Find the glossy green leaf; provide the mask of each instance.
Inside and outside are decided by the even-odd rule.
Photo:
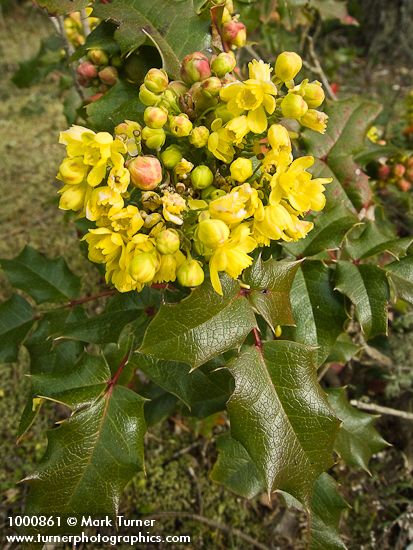
[[[108,5],[96,5],[93,14],[102,19],[112,19],[119,27],[114,35],[124,53],[132,52],[147,39],[156,46],[162,58],[164,68],[172,77],[178,77],[180,62],[185,55],[194,51],[202,50],[209,46],[210,39],[208,18],[200,18],[197,14],[192,0],[169,1],[161,0],[114,0]]]
[[[324,175],[331,173],[336,180],[327,187],[327,209],[331,208],[343,200],[342,189],[346,196],[346,205],[354,207],[358,210],[370,202],[372,195],[367,176],[352,157],[363,149],[367,131],[374,120],[380,112],[382,106],[358,97],[354,97],[345,100],[333,102],[327,102],[325,112],[330,116],[325,135],[317,134],[310,131],[305,131],[308,152],[318,158],[320,163],[326,168]],[[323,168],[315,166],[317,172],[323,171]]]
[[[147,329],[140,351],[144,354],[156,356],[156,358],[186,363],[194,368],[199,366],[214,357],[226,351],[240,346],[248,334],[256,325],[255,317],[247,299],[240,292],[239,283],[226,276],[222,280],[224,296],[220,296],[214,290],[209,282],[205,282],[202,286],[194,290],[191,295],[177,304],[171,304],[163,305]]]
[[[413,237],[398,238],[392,229],[386,226],[386,223],[381,220],[369,221],[362,224],[359,224],[352,229],[347,236],[345,246],[345,251],[354,259],[364,259],[382,253],[387,252],[398,258],[405,255],[413,241]]]
[[[343,301],[339,293],[333,290],[333,285],[331,279],[331,270],[318,261],[306,261],[298,271],[292,288],[291,299],[294,318],[296,322],[295,341],[318,348],[318,365],[322,364],[328,356],[337,338],[343,332],[343,325],[346,318]]]
[[[248,298],[253,307],[266,321],[271,327],[274,330],[277,325],[294,325],[294,320],[292,314],[290,300],[290,293],[292,284],[300,262],[296,262],[278,261],[270,258],[267,262],[263,262],[260,255],[250,269],[245,273],[244,280],[250,286],[251,290],[248,294]]]
[[[36,0],[36,4],[45,9],[52,15],[63,15],[86,8],[90,4],[90,0]]]
[[[228,365],[235,380],[235,389],[227,405],[230,419],[232,437],[241,443],[252,459],[268,491],[280,489],[292,494],[306,506],[310,505],[313,485],[318,476],[332,464],[332,450],[339,422],[330,409],[325,395],[317,381],[315,352],[300,344],[287,341],[271,341],[263,344],[262,351],[254,347],[245,348],[238,358]]]
[[[188,364],[171,361],[164,361],[136,352],[130,359],[135,368],[143,372],[149,379],[168,392],[179,398],[188,408],[193,416],[200,417],[205,417],[224,409],[232,390],[231,378],[227,371],[221,368],[216,370],[220,365],[213,361],[191,372]]]
[[[143,411],[144,399],[124,386],[114,386],[89,406],[76,408],[72,416],[48,433],[48,445],[44,458],[37,471],[26,478],[30,488],[25,513],[30,514],[76,515],[80,514],[96,516],[100,514],[114,515],[118,510],[119,498],[126,484],[138,471],[143,469],[143,441],[145,426]]]
[[[78,295],[80,288],[80,279],[71,272],[63,258],[50,259],[27,245],[15,259],[1,259],[0,264],[6,275],[13,286],[24,291],[38,303],[66,300],[74,298]]]
[[[241,496],[248,499],[252,498],[265,490],[264,484],[260,479],[260,474],[244,447],[235,439],[228,434],[224,434],[218,437],[217,442],[218,458],[211,472],[210,477],[212,480],[223,485],[228,489]]]
[[[29,331],[34,321],[32,308],[28,302],[19,295],[13,295],[10,299],[0,305],[0,362],[13,362],[17,360],[19,348]]]
[[[336,289],[349,298],[354,305],[356,316],[364,333],[367,338],[371,338],[379,334],[387,334],[388,313],[387,312],[387,303],[389,299],[389,286],[385,272],[378,266],[367,264],[356,265],[350,262],[341,261],[337,262],[336,275]]]
[[[354,407],[348,402],[345,389],[343,388],[329,388],[327,392],[329,404],[335,412],[337,416],[342,422],[334,446],[335,450],[342,459],[350,466],[356,466],[368,471],[368,464],[373,454],[378,452],[387,446],[387,444],[374,427],[374,422],[376,417],[361,411]]]
[[[140,395],[148,399],[145,404],[144,408],[145,420],[148,427],[153,426],[165,420],[170,416],[171,416],[177,407],[178,401],[177,397],[169,393],[162,388],[151,382],[145,385],[140,391]]]
[[[354,343],[348,333],[342,333],[337,339],[334,345],[331,350],[329,355],[326,361],[328,364],[332,362],[345,364],[351,360],[363,347]]]
[[[386,265],[384,269],[387,271],[389,278],[393,285],[396,293],[398,297],[412,304],[413,304],[413,256],[408,256],[396,262]]]
[[[111,56],[119,52],[120,49],[114,38],[114,34],[116,27],[113,23],[104,21],[102,21],[94,28],[86,38],[86,40],[84,44],[76,49],[75,53],[72,55],[71,60],[78,60],[85,56],[90,49],[103,49],[107,55]]]

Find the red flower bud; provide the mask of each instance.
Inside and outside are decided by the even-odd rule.
[[[148,191],[156,188],[162,180],[162,170],[160,162],[156,157],[148,156],[140,156],[131,160],[127,166],[131,176],[131,182],[140,189]]]
[[[400,190],[404,192],[408,192],[412,187],[412,183],[403,178],[399,180],[397,184]]]
[[[383,181],[387,180],[390,174],[390,167],[387,165],[380,165],[380,167],[378,169],[378,179]]]
[[[87,83],[98,76],[98,71],[96,67],[96,66],[89,62],[81,62],[83,63],[79,64],[76,70],[77,74],[79,76],[79,80],[83,85],[83,81]]]
[[[207,79],[211,76],[211,70],[208,59],[205,55],[200,52],[195,52],[188,55],[183,59],[181,67],[181,76],[184,81],[189,84]]]
[[[244,24],[238,21],[233,20],[228,22],[223,25],[223,37],[225,41],[231,46],[240,47],[244,46],[246,42],[246,28]]]
[[[405,166],[399,163],[398,163],[394,165],[393,169],[393,173],[395,177],[399,178],[403,177],[406,171],[406,170]]]
[[[118,80],[118,72],[116,68],[111,66],[107,66],[98,73],[98,75],[102,83],[109,86],[113,86]]]

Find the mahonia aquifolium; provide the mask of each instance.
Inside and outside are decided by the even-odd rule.
[[[74,211],[96,224],[85,236],[91,261],[105,264],[106,280],[122,292],[142,289],[144,285],[177,281],[183,286],[194,287],[202,284],[207,267],[215,292],[222,294],[219,272],[225,272],[235,280],[252,263],[251,252],[256,248],[270,245],[272,240],[295,241],[306,236],[314,224],[301,218],[309,211],[321,211],[325,206],[324,185],[330,182],[329,178],[313,178],[307,170],[315,160],[310,156],[293,159],[290,133],[279,121],[283,118],[293,118],[303,125],[321,133],[325,131],[328,116],[317,110],[325,98],[320,83],[304,81],[297,85],[294,81],[302,65],[301,57],[292,52],[284,52],[276,59],[274,75],[270,65],[256,59],[249,63],[249,78],[243,81],[234,76],[235,58],[232,52],[224,52],[210,59],[200,51],[184,57],[181,69],[182,81],[169,81],[166,71],[152,68],[147,74],[139,92],[140,101],[146,106],[142,122],[127,120],[117,126],[113,135],[75,126],[61,133],[60,142],[67,146],[67,156],[61,164],[58,177],[64,184],[60,191],[60,209]]]

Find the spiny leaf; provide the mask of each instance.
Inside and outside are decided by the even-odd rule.
[[[342,333],[337,339],[326,361],[328,363],[332,362],[345,364],[353,358],[362,348],[362,346],[354,344],[351,338],[347,333]]]
[[[73,415],[58,427],[48,433],[48,446],[43,460],[38,470],[25,480],[31,485],[26,508],[26,514],[82,514],[96,516],[100,514],[115,515],[118,509],[120,495],[126,484],[136,472],[143,469],[143,437],[146,428],[143,413],[144,399],[125,387],[115,386],[87,407],[81,407],[75,410]]]
[[[88,51],[92,49],[103,49],[107,55],[111,56],[119,52],[120,48],[114,39],[114,33],[116,28],[114,24],[110,22],[103,21],[87,36],[84,44],[76,49],[75,53],[72,55],[71,60],[75,61],[80,59],[87,54]]]
[[[24,291],[38,303],[57,301],[74,298],[78,295],[80,288],[80,279],[71,272],[63,258],[49,259],[34,249],[27,245],[15,259],[1,259],[0,264],[7,276],[13,286]]]
[[[39,6],[44,8],[52,15],[63,15],[67,14],[71,12],[79,11],[89,5],[90,0],[37,0],[36,2]]]
[[[254,347],[245,348],[236,360],[229,364],[229,368],[235,380],[235,389],[227,405],[230,419],[232,437],[241,443],[252,459],[268,491],[280,489],[292,494],[306,506],[310,505],[313,485],[318,476],[332,464],[332,449],[339,423],[329,407],[326,397],[317,381],[316,372],[316,353],[303,345],[287,341],[264,342],[262,351]]]
[[[169,360],[187,363],[194,368],[199,366],[215,356],[229,350],[240,346],[249,332],[256,326],[255,316],[246,298],[241,295],[239,283],[226,276],[222,280],[224,296],[220,296],[216,293],[209,282],[205,282],[202,286],[194,290],[189,297],[176,304],[163,305],[147,329],[140,351],[144,354],[152,355],[159,359]]]
[[[362,468],[368,472],[368,464],[373,454],[377,453],[388,445],[374,427],[374,422],[376,417],[358,410],[349,403],[347,399],[345,388],[329,388],[327,392],[329,404],[335,412],[337,416],[342,422],[334,445],[334,449],[345,462],[350,466],[356,466]]]
[[[393,230],[385,225],[387,223],[381,220],[371,221],[356,225],[347,236],[345,246],[345,251],[354,259],[364,259],[385,252],[387,252],[398,258],[405,255],[413,241],[413,237],[397,238]]]
[[[390,281],[393,283],[397,296],[413,305],[413,256],[408,256],[400,260],[392,263],[385,266],[385,270],[387,271]]]
[[[336,289],[348,297],[354,305],[357,318],[366,337],[371,338],[379,334],[387,334],[387,326],[388,320],[387,307],[387,303],[389,299],[389,286],[385,272],[379,267],[367,264],[356,265],[350,262],[341,261],[337,262],[336,275]]]
[[[210,40],[208,18],[202,19],[196,13],[193,0],[182,0],[178,2],[145,0],[114,0],[108,5],[96,5],[94,9],[94,15],[102,19],[112,19],[119,27],[115,33],[115,37],[124,53],[132,52],[148,38],[157,48],[162,58],[164,69],[175,78],[179,76],[180,60],[188,53],[207,48]]]
[[[277,261],[273,259],[263,262],[260,256],[253,264],[251,268],[245,273],[245,282],[252,288],[248,294],[248,298],[254,308],[266,321],[274,331],[277,325],[294,325],[294,320],[292,314],[290,300],[290,293],[292,284],[300,262]]]
[[[292,289],[291,298],[294,318],[296,322],[295,340],[307,345],[318,347],[318,365],[322,364],[327,357],[338,336],[342,332],[344,322],[346,318],[343,301],[339,293],[334,291],[330,280],[331,270],[318,261],[306,261],[297,273]]]
[[[33,316],[33,310],[29,303],[19,295],[13,295],[10,299],[0,305],[0,362],[13,362],[17,360],[19,348],[29,331],[34,321]]]

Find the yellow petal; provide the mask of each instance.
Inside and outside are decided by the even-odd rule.
[[[267,128],[267,119],[264,108],[261,105],[259,108],[252,111],[249,111],[247,116],[248,120],[249,127],[252,132],[259,134],[263,133]]]

